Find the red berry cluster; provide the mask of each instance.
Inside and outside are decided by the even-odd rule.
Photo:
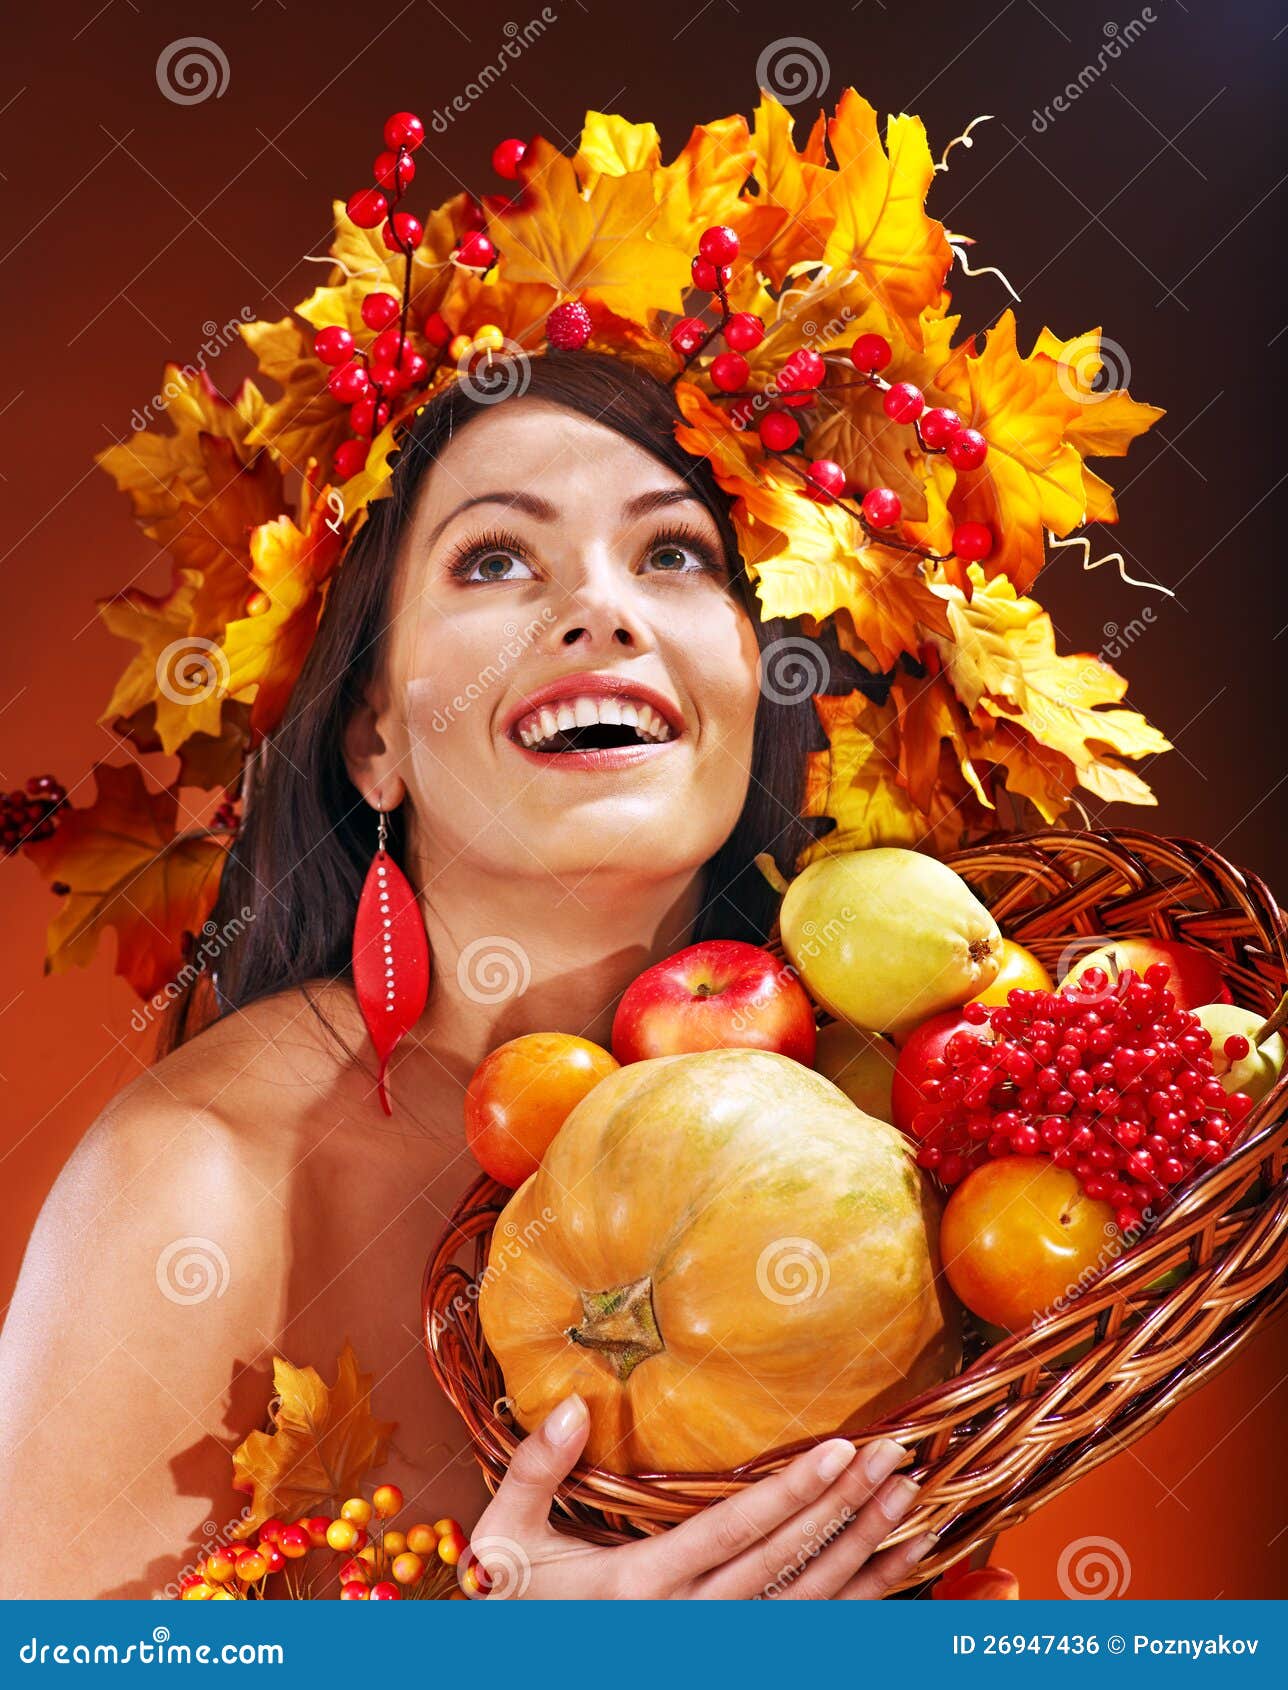
[[[1074,1173],[1088,1197],[1110,1202],[1125,1233],[1164,1208],[1198,1165],[1221,1162],[1253,1102],[1244,1093],[1227,1094],[1210,1061],[1211,1036],[1195,1016],[1179,1008],[1167,986],[1171,970],[1157,963],[1140,975],[1125,969],[1111,991],[1105,973],[1094,968],[1058,992],[1012,989],[1004,1006],[966,1005],[962,1027],[947,1039],[941,1055],[928,1061],[910,1131],[919,1144],[917,1161],[950,1187],[989,1157],[1044,1154]],[[1232,1060],[1247,1054],[1247,1041],[1236,1035],[1224,1047]]]
[[[825,387],[826,361],[817,351],[802,346],[791,353],[780,366],[767,393],[745,393],[750,368],[745,353],[760,344],[766,332],[763,320],[753,313],[730,311],[726,290],[740,247],[735,230],[715,225],[704,232],[691,268],[695,287],[716,295],[721,315],[714,325],[697,315],[682,318],[671,331],[671,348],[683,358],[685,369],[720,334],[727,349],[712,360],[708,372],[712,385],[722,394],[737,396],[731,414],[739,428],[755,427],[764,448],[778,454],[797,452],[803,432],[795,411],[815,403],[819,394],[849,383]],[[943,453],[959,472],[980,468],[988,453],[988,441],[950,408],[926,409],[924,393],[911,382],[890,383],[880,374],[894,356],[889,342],[877,333],[864,333],[850,347],[850,359],[863,384],[881,391],[884,413],[896,424],[912,426],[924,453]],[[873,487],[865,493],[855,514],[871,537],[885,540],[903,515],[900,497],[889,487]],[[839,500],[847,489],[843,466],[830,459],[807,460],[803,472],[805,494],[824,503]],[[988,525],[970,520],[954,527],[951,555],[966,561],[981,561],[993,551],[994,536]],[[929,558],[934,554],[907,547]],[[773,408],[764,410],[767,395]]]
[[[29,778],[25,790],[17,789],[0,794],[0,847],[7,856],[13,854],[24,845],[49,838],[56,829],[56,813],[66,800],[66,789],[52,775]]]

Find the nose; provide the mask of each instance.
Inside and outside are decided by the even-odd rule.
[[[645,624],[631,603],[629,580],[606,559],[600,559],[598,568],[588,563],[577,586],[566,590],[552,625],[550,643],[559,648],[580,645],[591,651],[618,645],[633,649],[643,649],[651,643]]]

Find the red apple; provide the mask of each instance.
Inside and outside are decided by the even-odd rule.
[[[626,989],[614,1018],[611,1041],[613,1055],[623,1064],[654,1057],[728,1047],[772,1050],[812,1067],[817,1046],[813,1004],[791,967],[765,950],[742,941],[710,940],[687,947],[645,971]]]
[[[1170,969],[1169,988],[1179,1008],[1189,1011],[1208,1004],[1232,1002],[1231,994],[1215,964],[1203,953],[1186,944],[1152,938],[1136,939],[1119,939],[1090,954],[1079,958],[1064,983],[1077,982],[1092,966],[1104,970],[1111,984],[1123,970],[1130,968],[1142,977],[1149,966],[1162,963]]]

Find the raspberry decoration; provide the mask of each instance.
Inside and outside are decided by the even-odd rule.
[[[546,320],[546,338],[551,347],[564,351],[579,350],[588,343],[592,330],[591,315],[583,303],[574,300],[561,303],[550,312]]]
[[[1092,968],[1060,991],[1012,990],[1005,1006],[968,1005],[961,1012],[935,1017],[911,1036],[900,1058],[895,1085],[896,1123],[918,1143],[917,1162],[951,1187],[989,1157],[1044,1154],[1074,1173],[1087,1196],[1114,1204],[1118,1225],[1127,1233],[1162,1212],[1198,1167],[1222,1161],[1253,1103],[1244,1093],[1226,1093],[1211,1061],[1211,1037],[1195,1015],[1177,1008],[1166,965],[1154,964],[1141,976],[1125,968],[1112,988],[1104,971]]]
[[[49,838],[55,830],[57,813],[66,801],[66,789],[51,774],[28,779],[25,790],[17,789],[0,794],[0,849],[6,855],[12,855],[24,845]]]

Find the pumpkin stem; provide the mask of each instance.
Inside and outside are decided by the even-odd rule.
[[[602,1354],[618,1381],[623,1383],[641,1362],[665,1348],[656,1320],[651,1299],[651,1277],[646,1276],[638,1280],[601,1291],[580,1292],[586,1322],[566,1329],[565,1335],[573,1342]]]

